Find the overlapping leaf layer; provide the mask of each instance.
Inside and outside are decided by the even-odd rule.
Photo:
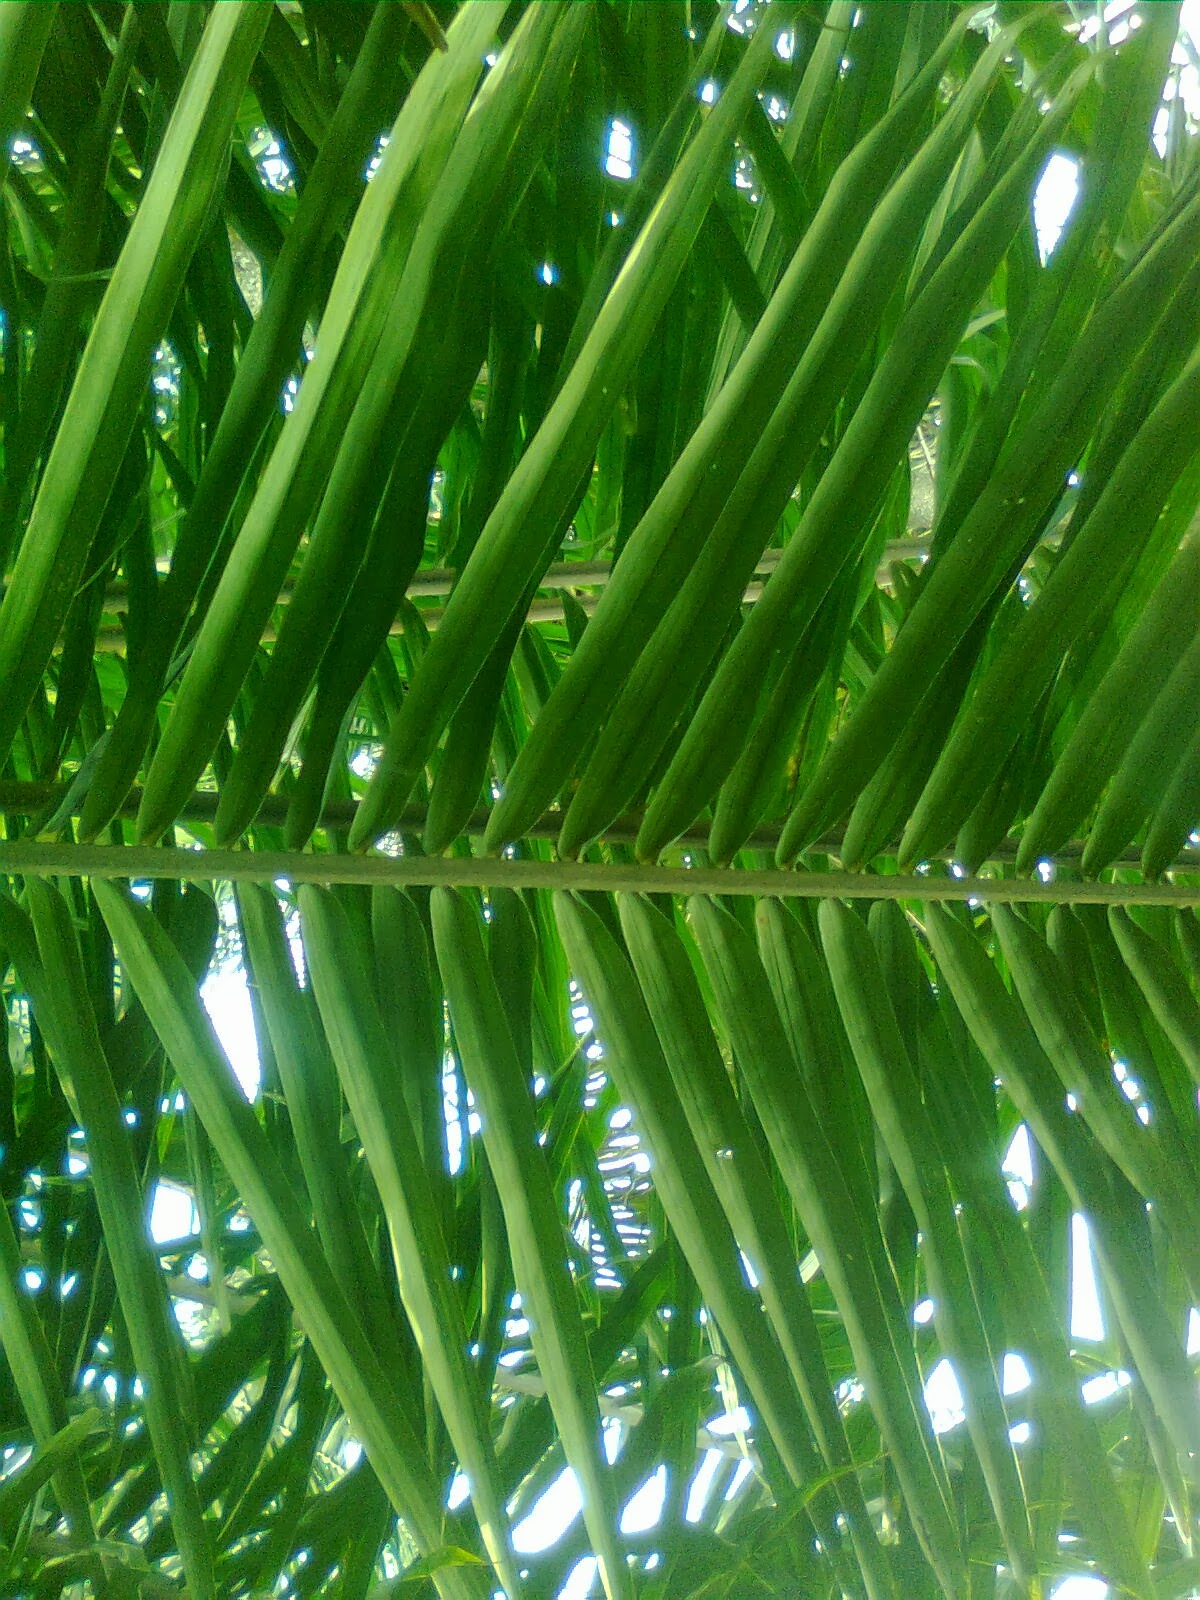
[[[202,841],[368,846],[400,826],[436,854],[482,832],[490,849],[551,831],[565,856],[632,830],[640,857],[653,860],[683,835],[725,863],[768,833],[785,864],[835,832],[845,865],[954,852],[971,867],[1016,848],[1022,870],[1084,839],[1089,873],[1134,849],[1155,876],[1186,852],[1199,803],[1195,645],[1200,202],[1174,5],[1137,8],[1111,35],[1049,7],[870,6],[510,6],[493,0],[448,19],[443,52],[404,6],[221,6],[166,19],[156,6],[8,7],[5,127],[16,136],[5,186],[3,543],[10,569],[0,617],[0,744],[14,828],[157,840],[180,821]],[[1052,155],[1063,183],[1080,191],[1061,235],[1036,230],[1032,197]]]
[[[527,1596],[1038,1596],[1070,1572],[1163,1600],[1196,1592],[1200,935],[1192,909],[1071,905],[1073,884],[1168,879],[1181,902],[1200,900],[1200,181],[1196,51],[1178,6],[669,0],[209,4],[13,1],[0,7],[0,449],[0,842],[52,840],[64,878],[8,878],[0,918],[10,1048],[0,1085],[2,1423],[0,1589],[20,1595],[366,1593]],[[85,882],[68,849],[85,844],[476,858],[621,867],[623,893],[415,888]],[[638,894],[638,864],[1054,877],[1061,905],[824,902]],[[254,1085],[241,1088],[197,994],[241,971]],[[146,1222],[170,1192],[195,1208],[173,1241]]]
[[[9,1586],[185,1580],[189,1593],[260,1594],[284,1573],[300,1593],[368,1593],[377,1561],[421,1561],[442,1594],[556,1594],[580,1558],[596,1559],[609,1594],[745,1594],[747,1562],[783,1594],[1033,1594],[1059,1574],[1092,1571],[1137,1596],[1190,1593],[1200,1411],[1195,1372],[1200,933],[1193,911],[953,909],[940,904],[692,898],[304,888],[299,897],[253,884],[218,898],[224,937],[247,967],[260,1078],[246,1100],[197,992],[217,921],[210,894],[160,881],[151,892],[34,881],[0,904],[0,939],[23,1001],[3,1115],[16,1218],[5,1223],[4,1350],[13,1375],[4,1428],[35,1446],[0,1487]],[[527,1546],[558,1493],[567,1468],[582,1491],[583,1521],[539,1555]],[[194,1198],[180,1237],[146,1239],[145,1207],[168,1184]],[[626,1509],[648,1480],[662,1488],[660,1517],[637,1532]]]

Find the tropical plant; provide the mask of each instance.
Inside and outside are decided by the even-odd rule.
[[[6,1595],[700,1597],[1038,1597],[1070,1577],[1144,1600],[1200,1594],[1200,999],[1200,163],[1197,54],[1175,4],[477,0],[462,4],[10,2],[0,6],[0,426],[1,966],[10,1048],[0,1060],[0,1592]],[[1077,187],[1053,231],[1038,211]]]

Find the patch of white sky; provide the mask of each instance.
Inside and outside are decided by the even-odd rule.
[[[206,976],[201,991],[202,1000],[229,1062],[246,1098],[251,1101],[257,1096],[261,1080],[261,1066],[245,969],[241,960],[216,965]]]
[[[277,135],[268,127],[260,127],[253,130],[247,142],[249,152],[257,167],[263,182],[269,188],[278,193],[295,193],[294,173]]]
[[[615,117],[610,121],[604,163],[604,169],[608,175],[619,180],[628,181],[634,176],[634,154],[633,131],[631,125],[620,117]]]
[[[1034,225],[1040,254],[1043,264],[1048,260],[1064,229],[1079,194],[1079,163],[1072,156],[1056,151],[1048,160],[1036,189],[1033,204]]]

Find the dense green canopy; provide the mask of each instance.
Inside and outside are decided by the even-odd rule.
[[[0,964],[10,1047],[0,1066],[0,1594],[366,1596],[1009,1600],[1085,1575],[1139,1600],[1200,1595],[1200,918],[1200,60],[1177,5],[753,0],[469,0],[463,4],[9,0],[0,7],[0,548]]]

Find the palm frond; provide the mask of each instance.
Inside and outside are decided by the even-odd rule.
[[[10,3],[0,7],[0,441],[0,873],[0,967],[10,1044],[0,1063],[1,1590],[15,1594],[607,1596],[1040,1596],[1072,1574],[1155,1600],[1196,1588],[1197,1086],[1200,1082],[1199,217],[1196,50],[1178,6],[666,0],[661,4]]]

